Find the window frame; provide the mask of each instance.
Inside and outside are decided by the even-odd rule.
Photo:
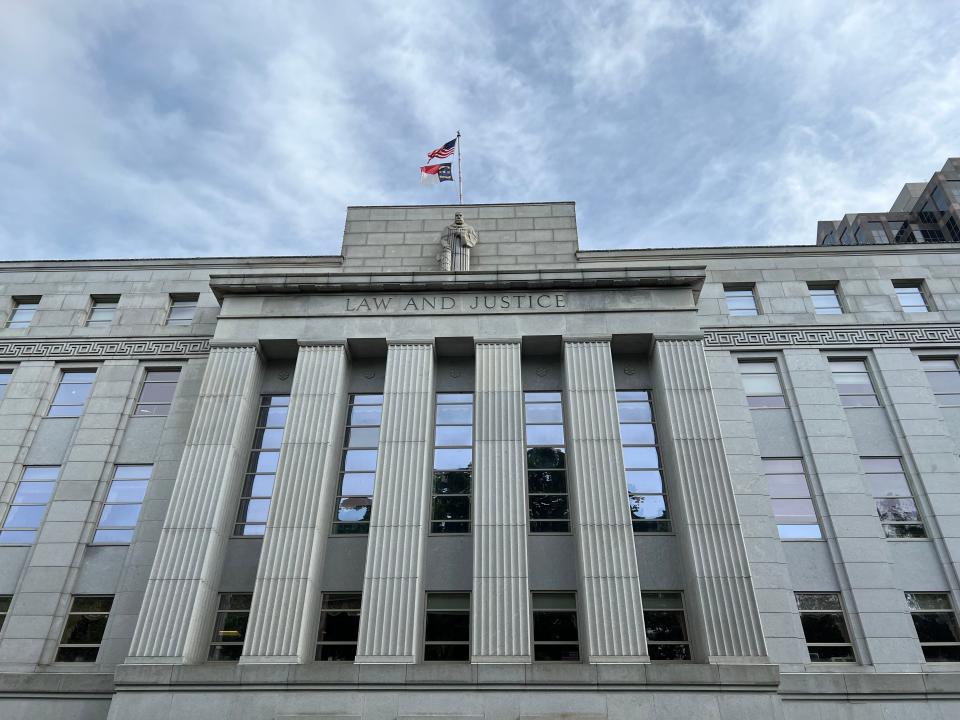
[[[566,419],[567,421],[566,403],[563,390],[522,390],[523,414],[523,431],[524,451],[523,455],[525,480],[527,531],[528,535],[570,535],[573,531],[573,521],[571,509],[569,485],[570,478],[569,472]],[[528,444],[528,427],[533,426],[557,426],[558,422],[528,422],[528,404],[540,405],[551,404],[560,407],[560,426],[563,436],[563,443],[559,445],[555,444]],[[532,518],[531,497],[538,497],[564,497],[566,505],[566,520]],[[558,470],[563,473],[565,492],[561,493],[530,492],[530,473],[544,470]],[[563,468],[529,468],[529,450],[538,448],[561,449],[563,457]],[[551,528],[565,522],[566,529],[557,529],[533,530],[533,522],[550,523]],[[528,400],[528,395],[556,395],[560,400]]]
[[[460,592],[444,591],[434,592],[424,593],[424,627],[421,651],[421,661],[432,663],[467,663],[471,662],[472,644],[471,630],[472,626],[472,599],[470,591]],[[466,625],[467,633],[467,640],[452,640],[436,641],[427,639],[429,620],[430,614],[445,615],[465,615],[467,619]],[[427,658],[427,646],[434,647],[450,646],[467,647],[466,659],[449,659]],[[459,608],[430,608],[430,598],[447,597],[454,597],[464,598],[466,602],[466,610]]]
[[[471,391],[437,391],[435,395],[434,436],[431,475],[431,490],[429,535],[445,536],[450,535],[466,536],[472,534],[474,504],[473,499],[474,479],[476,414],[475,393]],[[437,472],[459,472],[455,470],[438,470],[436,466],[436,450],[462,450],[470,449],[470,465],[465,471],[469,477],[469,489],[467,493],[437,493]],[[438,498],[458,498],[466,497],[468,510],[466,519],[435,520],[435,504]],[[439,445],[436,440],[440,427],[470,427],[470,445]],[[440,405],[454,405],[461,406],[470,405],[470,424],[458,423],[439,423]],[[446,522],[466,524],[466,530],[454,530],[446,531],[435,527]],[[440,403],[440,396],[469,396],[469,402],[456,402]]]
[[[615,392],[618,418],[618,431],[623,452],[622,464],[627,481],[626,489],[628,505],[631,517],[632,533],[642,535],[674,535],[673,519],[671,512],[671,503],[666,485],[665,473],[656,413],[652,390],[646,389],[626,390],[618,388]],[[626,448],[652,448],[657,459],[656,473],[660,476],[660,492],[635,492],[630,489],[629,472],[650,473],[653,468],[643,467],[627,467]],[[639,519],[633,515],[633,498],[648,498],[659,497],[663,500],[664,514],[660,519]],[[649,425],[653,436],[653,444],[626,442],[623,431],[623,425]],[[622,405],[642,405],[648,405],[650,417],[649,421],[624,420]],[[638,528],[638,524],[648,523],[663,526],[650,530]],[[627,397],[640,394],[646,395],[645,399],[640,397]]]
[[[752,410],[782,409],[789,407],[779,362],[776,357],[737,357],[738,366],[747,402],[747,409]],[[776,378],[779,388],[779,394],[750,394],[747,390],[745,379],[746,375],[771,375]],[[748,366],[756,367],[761,365],[770,365],[774,368],[774,373],[745,373],[744,368]],[[751,398],[779,398],[782,404],[772,404],[755,405],[751,403]]]
[[[380,460],[379,450],[383,420],[384,394],[382,390],[378,392],[352,392],[348,394],[338,471],[336,491],[329,535],[338,536],[365,536],[369,534],[376,494],[376,467]],[[368,520],[350,520],[342,521],[338,519],[341,501],[350,498],[370,498],[370,508]],[[374,484],[370,495],[350,494],[343,493],[344,477],[349,474],[372,475]],[[374,452],[374,468],[370,470],[347,470],[346,466],[347,452],[357,450]],[[355,428],[376,428],[377,434],[376,446],[361,445],[357,446],[350,446],[350,431]],[[355,407],[380,407],[378,424],[353,424],[352,414]],[[357,397],[379,397],[379,402],[375,403],[368,402],[356,403]],[[347,528],[342,530],[337,528]]]
[[[166,316],[164,322],[164,326],[170,326],[189,327],[193,325],[199,305],[199,293],[171,293],[168,300]],[[192,307],[192,312],[188,320],[185,321],[180,318],[173,318],[174,311],[179,307]]]
[[[37,311],[42,300],[42,296],[12,296],[12,305],[4,324],[4,329],[26,329],[31,327]],[[30,314],[26,321],[15,319],[16,315],[21,309],[29,310]],[[31,308],[23,308],[28,305],[35,306]]]
[[[878,518],[884,531],[886,540],[907,541],[925,541],[930,539],[924,514],[921,510],[914,484],[905,466],[903,456],[892,456],[870,455],[860,457],[865,479],[870,487],[871,495],[874,500]],[[886,476],[896,473],[882,472],[871,472],[867,470],[866,460],[897,460],[909,495],[876,495],[871,479],[871,475]],[[913,503],[917,517],[915,521],[892,521],[883,519],[878,501],[882,499],[888,499],[897,500],[908,499]],[[888,526],[892,527],[903,526],[919,526],[923,535],[911,536],[897,536],[888,534]]]
[[[84,413],[98,375],[98,368],[68,367],[61,367],[59,380],[44,417],[69,418],[73,419],[82,417]],[[89,388],[82,404],[64,403],[57,403],[57,396],[67,377],[76,374],[92,374],[93,378],[89,382]],[[77,414],[50,414],[55,407],[63,407],[78,408]],[[87,384],[85,383],[65,383],[68,384]]]
[[[580,606],[576,591],[530,591],[530,633],[532,654],[531,659],[533,663],[584,663],[584,656],[581,637]],[[572,614],[577,632],[576,642],[568,641],[536,640],[536,616],[537,612],[566,613]],[[577,648],[577,658],[566,660],[537,659],[537,646],[569,646],[575,644]],[[570,596],[573,600],[573,609],[566,607],[537,607],[537,596],[562,595]]]
[[[321,595],[320,609],[314,660],[318,662],[355,662],[356,653],[358,648],[359,628],[359,620],[362,607],[362,591],[324,591]],[[325,614],[334,611],[340,612],[355,613],[357,618],[357,635],[352,642],[336,640],[324,640],[323,636],[325,629]],[[324,647],[349,647],[353,647],[353,657],[340,659],[336,658],[321,658]],[[331,609],[327,607],[328,601],[334,598],[346,598],[357,597],[356,608],[341,608]]]
[[[647,590],[641,592],[641,597],[644,619],[644,632],[651,661],[659,663],[665,662],[676,663],[694,662],[692,647],[688,624],[686,620],[686,612],[683,592],[678,590]],[[653,640],[649,637],[647,623],[647,612],[679,613],[680,619],[680,629],[685,640]],[[649,652],[650,645],[667,645],[685,647],[687,652],[687,658],[653,658],[653,654]],[[653,600],[653,596],[669,596],[677,596],[679,602],[679,606],[665,607],[654,607],[648,608],[648,601]]]
[[[927,288],[925,280],[896,279],[891,281],[893,287],[900,306],[900,312],[910,315],[936,312],[936,306],[933,302],[932,297]],[[919,295],[923,303],[923,309],[907,309],[909,308],[919,308],[919,305],[915,305],[905,306],[899,290],[915,290]]]
[[[807,281],[807,286],[808,294],[811,299],[815,315],[820,316],[834,316],[847,314],[844,300],[841,296],[839,282],[821,281]],[[827,297],[824,291],[829,291],[835,299],[837,304],[836,308],[837,312],[823,311],[827,309],[819,308],[814,297]]]
[[[778,538],[781,542],[824,542],[822,518],[810,484],[810,478],[803,457],[772,456],[770,457],[761,457],[761,465],[766,483],[768,495],[771,501],[771,516],[777,528]],[[772,506],[774,500],[806,500],[810,502],[813,512],[818,533],[818,537],[785,537],[781,534],[780,525],[810,526],[810,523],[792,523],[779,521],[777,512]],[[767,472],[767,462],[797,461],[800,467],[800,474],[803,478],[807,493],[806,497],[780,495],[774,496],[771,486],[770,477],[775,476],[793,476],[799,473],[777,472]]]
[[[937,392],[931,375],[940,373],[945,374],[955,374],[960,382],[960,360],[954,355],[927,355],[925,354],[918,357],[933,395],[939,406],[944,407],[955,407],[960,406],[960,392],[956,393],[941,393]],[[949,362],[953,364],[953,370],[927,369],[926,364],[929,362]],[[953,402],[944,402],[941,398],[950,398],[952,397],[957,399]]]
[[[0,384],[0,402],[4,399],[9,388],[9,386],[12,382],[15,368],[11,367],[0,367],[0,376],[3,380]]]
[[[845,409],[863,407],[882,407],[881,397],[877,391],[876,379],[867,356],[843,356],[829,355],[826,357],[832,380],[840,398],[841,404]],[[842,392],[841,387],[851,387],[851,384],[842,385],[837,382],[837,375],[852,375],[862,373],[866,374],[871,389],[871,393],[853,392]],[[834,368],[834,363],[860,363],[863,367],[863,371],[838,370]],[[848,403],[846,398],[870,398],[874,399],[874,404],[859,404],[852,401]]]
[[[58,644],[54,661],[56,663],[83,664],[95,664],[98,660],[103,641],[106,636],[115,595],[85,594],[72,595],[70,608],[65,616]],[[69,643],[65,642],[67,632],[70,628],[70,616],[105,616],[100,637],[98,643]],[[93,660],[69,660],[61,659],[61,651],[69,648],[97,648]],[[109,598],[109,607],[105,610],[91,610],[85,611],[75,609],[78,599],[94,599],[92,598],[104,599]]]
[[[819,665],[840,665],[847,666],[859,664],[859,656],[850,629],[845,608],[844,600],[840,591],[794,591],[795,601],[800,618],[804,641],[808,654],[809,663]],[[843,623],[843,630],[849,642],[844,643],[812,642],[808,641],[802,619],[805,614],[809,615],[816,614],[826,614],[839,615]],[[815,595],[830,595],[836,597],[839,609],[835,610],[806,610],[801,607],[800,596],[813,596]],[[819,647],[849,647],[852,655],[852,660],[814,660],[810,650],[810,646]]]
[[[904,591],[905,601],[913,622],[918,642],[924,655],[924,662],[934,664],[955,663],[960,662],[960,623],[949,591]],[[925,641],[920,638],[920,629],[917,625],[916,615],[935,615],[949,615],[952,620],[952,628],[957,639],[952,642]],[[935,608],[919,608],[915,610],[911,606],[911,598],[919,596],[934,596],[946,598],[949,607],[945,609]],[[941,647],[951,647],[956,649],[958,656],[958,660],[932,660],[927,657],[926,647],[936,648]]]
[[[140,517],[142,512],[154,468],[154,464],[114,464],[114,471],[109,484],[107,493],[100,505],[97,523],[94,528],[94,535],[89,545],[106,546],[125,546],[133,544]],[[136,516],[132,525],[100,527],[108,506],[120,506],[137,506]],[[110,494],[117,482],[123,483],[144,482],[143,493],[138,503],[127,500],[119,501],[110,501]],[[129,531],[129,540],[97,540],[97,535],[101,530],[107,532],[114,532]],[[122,468],[149,468],[146,477],[117,477]]]
[[[90,296],[84,327],[109,327],[113,325],[116,319],[121,295],[117,294],[95,294]],[[105,320],[93,319],[97,310],[105,310],[107,309],[112,310],[109,320]]]
[[[217,603],[213,620],[213,625],[206,658],[206,662],[223,663],[238,662],[242,654],[243,647],[249,626],[249,622],[253,596],[253,592],[228,591],[230,592],[217,592]],[[217,634],[226,630],[225,625],[221,630],[220,615],[246,615],[239,641],[225,641],[221,639],[218,641]],[[244,596],[248,598],[246,609],[236,609],[222,606],[234,596]],[[227,648],[240,648],[236,658],[217,658],[213,657],[216,648]]]
[[[61,476],[62,465],[22,465],[20,477],[15,488],[14,493],[7,505],[3,518],[0,522],[0,546],[31,546],[35,544],[45,521],[46,514],[53,499]],[[6,527],[11,510],[15,507],[43,507],[44,509],[35,527],[19,526]],[[30,483],[52,483],[48,498],[43,503],[35,502],[16,502],[17,495],[25,482]],[[28,471],[35,468],[56,468],[54,479],[26,479],[25,477]],[[19,533],[30,532],[34,535],[29,542],[7,542],[2,539],[4,532],[14,532]]]
[[[176,393],[182,374],[182,366],[169,366],[167,367],[149,367],[145,368],[138,390],[134,407],[131,417],[168,417],[174,401]],[[177,378],[174,382],[166,381],[157,381],[152,384],[174,385],[174,391],[170,398],[169,402],[163,402],[143,401],[142,398],[145,387],[150,382],[150,375],[153,373],[172,373],[177,372]],[[142,406],[150,407],[157,406],[167,406],[167,412],[163,414],[143,413],[139,412]]]
[[[231,536],[237,538],[263,538],[267,526],[276,480],[289,411],[290,393],[265,393],[260,395],[260,400],[249,452],[247,454],[247,463],[245,467]],[[266,516],[262,523],[249,520],[246,511],[252,502],[259,502],[266,501]],[[271,472],[258,472],[260,455],[265,452],[270,453],[277,452],[277,467]],[[258,478],[272,475],[269,496],[253,494]],[[281,407],[285,408],[283,425],[274,426],[267,424],[261,426],[261,421],[268,423],[270,411]],[[280,430],[279,445],[275,448],[262,445],[264,435],[271,430]],[[262,528],[263,532],[244,532],[248,526],[252,528]],[[272,401],[283,397],[287,402],[274,405]]]
[[[728,316],[733,317],[755,317],[764,314],[757,291],[756,283],[723,283],[722,288]],[[745,312],[738,308],[731,308],[730,301],[732,297],[746,297],[746,295],[732,296],[731,293],[748,293],[753,302],[753,312]]]
[[[10,612],[14,596],[11,594],[0,594],[0,634],[5,624],[6,619]]]

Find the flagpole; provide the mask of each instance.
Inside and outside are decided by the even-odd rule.
[[[459,197],[459,201],[462,206],[463,202],[463,189],[462,176],[461,153],[461,135],[458,129],[456,136],[457,141],[456,145],[457,149],[458,167]]]

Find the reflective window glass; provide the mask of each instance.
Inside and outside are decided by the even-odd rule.
[[[0,630],[2,630],[4,623],[12,602],[12,595],[0,595]]]
[[[1,401],[4,397],[12,376],[12,370],[8,369],[0,369],[0,399]]]
[[[576,597],[575,593],[549,592],[533,592],[531,598],[532,618],[535,661],[555,661],[578,662],[580,658]]]
[[[759,314],[759,310],[757,305],[753,285],[747,286],[724,285],[724,291],[728,312],[731,316],[755,316]]]
[[[666,494],[662,479],[662,469],[650,393],[646,391],[618,391],[616,395],[625,473],[627,480],[628,499],[634,532],[668,532],[672,529]]]
[[[836,285],[809,284],[808,288],[814,307],[815,314],[822,315],[838,315],[843,313]]]
[[[473,393],[437,393],[436,406],[435,446],[433,468],[433,484],[431,506],[431,533],[466,533],[470,531],[471,507],[471,492],[473,465]]]
[[[867,480],[872,489],[879,517],[887,538],[926,538],[926,532],[901,461],[900,457],[863,457],[861,460]]]
[[[930,307],[924,292],[922,283],[917,281],[898,281],[894,283],[895,291],[903,311],[907,313],[925,313],[930,311]]]
[[[338,482],[338,490],[332,528],[334,534],[368,534],[372,509],[383,401],[383,394],[351,394],[348,399],[347,416]]]
[[[187,326],[192,324],[194,316],[198,303],[199,296],[195,294],[190,295],[171,295],[168,316],[166,325],[180,325]]]
[[[322,661],[338,661],[353,662],[356,656],[361,606],[362,593],[324,593],[322,597],[321,612],[315,659]]]
[[[524,392],[524,400],[527,478],[528,482],[528,507],[531,532],[569,532],[570,528],[566,475],[566,459],[561,392]]]
[[[289,395],[263,395],[261,399],[252,447],[241,493],[233,535],[244,536],[262,536],[265,531],[289,404]]]
[[[9,507],[0,532],[0,544],[33,544],[44,517],[47,507],[52,498],[60,470],[60,466],[24,466],[22,475]]]
[[[922,593],[906,592],[905,596],[914,624],[926,662],[960,662],[960,631],[949,593]]]
[[[748,406],[754,408],[786,407],[785,401],[781,384],[775,361],[754,361],[740,360],[740,369]]]
[[[208,661],[238,661],[241,655],[247,627],[252,599],[252,593],[220,593],[218,597],[218,607],[215,618],[213,632],[208,654]]]
[[[139,398],[134,412],[135,416],[167,416],[178,384],[180,369],[172,369],[170,370],[148,370],[145,375]]]
[[[921,358],[922,365],[929,383],[940,405],[947,406],[960,405],[960,369],[955,358]]]
[[[649,655],[652,661],[688,661],[692,659],[683,603],[682,592],[657,592],[643,591],[642,596],[643,614]]]
[[[835,593],[796,593],[798,608],[811,662],[857,662],[847,628],[839,595]]]
[[[6,327],[11,328],[25,328],[30,326],[40,301],[40,297],[33,297],[29,298],[15,298],[12,310],[7,319]]]
[[[832,377],[842,403],[846,407],[875,407],[879,405],[869,372],[864,360],[848,359],[830,359],[829,364]]]
[[[96,375],[96,371],[76,370],[63,370],[58,388],[48,411],[48,416],[55,417],[78,417],[82,414]]]
[[[88,326],[109,325],[113,322],[119,301],[119,296],[94,296],[91,300],[91,304],[86,324]]]
[[[112,606],[113,596],[85,596],[73,596],[71,608],[66,618],[56,656],[56,662],[84,662],[91,663],[96,661]]]
[[[778,459],[764,458],[762,462],[771,500],[774,517],[780,538],[786,540],[798,540],[821,539],[822,535],[817,516],[810,494],[808,483],[802,461],[798,458],[784,458]]]
[[[426,599],[426,611],[424,631],[424,648],[423,657],[424,661],[457,661],[468,662],[470,658],[470,593],[428,593]]]
[[[127,544],[132,542],[148,483],[152,473],[153,465],[124,465],[115,467],[114,474],[95,532],[93,542],[101,544]]]

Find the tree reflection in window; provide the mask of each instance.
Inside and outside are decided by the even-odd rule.
[[[371,516],[382,412],[383,398],[382,394],[352,394],[349,398],[345,433],[336,502],[336,512],[333,524],[333,534],[368,534]]]

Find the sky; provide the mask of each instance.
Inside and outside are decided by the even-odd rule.
[[[905,182],[925,181],[951,156],[960,155],[960,19],[955,2],[796,0],[734,2],[539,0],[436,1],[398,0],[257,0],[0,0],[0,259],[338,254],[347,205],[456,203],[456,182],[422,188],[418,179],[426,153],[461,132],[466,203],[576,201],[581,249],[815,243],[816,222],[850,212],[887,210]]]

